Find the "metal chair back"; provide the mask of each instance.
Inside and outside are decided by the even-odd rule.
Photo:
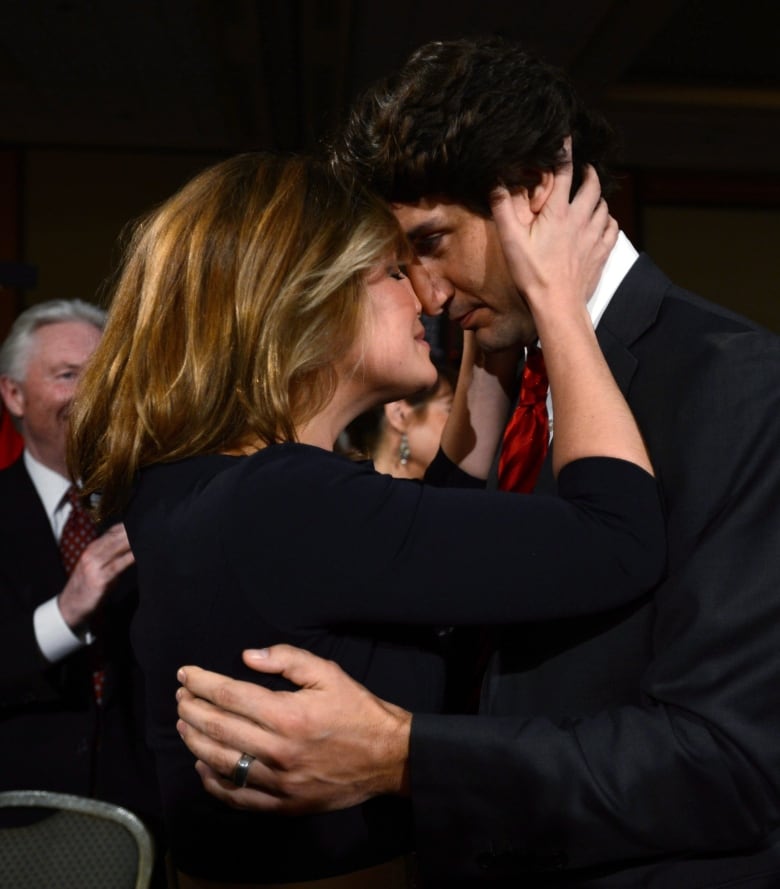
[[[13,826],[7,826],[5,817],[0,827],[0,889],[121,889],[148,889],[152,873],[153,843],[149,831],[136,815],[117,805],[83,797],[38,790],[0,791],[0,810],[14,807]]]

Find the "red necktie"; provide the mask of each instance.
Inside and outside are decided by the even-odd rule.
[[[66,521],[61,534],[59,545],[64,566],[67,574],[71,574],[83,552],[90,542],[98,537],[97,529],[89,514],[82,504],[79,498],[78,489],[72,485],[66,492],[65,497],[71,505],[71,511]],[[105,680],[105,671],[99,663],[100,655],[94,642],[92,648],[94,662],[92,675],[94,696],[98,705],[102,705]]]
[[[517,405],[505,429],[499,461],[498,476],[498,486],[501,490],[527,493],[532,491],[547,453],[549,441],[549,427],[546,403],[548,384],[542,353],[537,347],[528,347]],[[464,706],[466,712],[478,712],[480,695],[485,671],[497,644],[497,632],[487,627],[481,631],[477,641],[473,676],[466,680],[466,696]]]
[[[71,511],[66,521],[62,531],[59,544],[64,566],[67,574],[71,574],[81,555],[90,542],[98,536],[97,530],[93,521],[79,499],[78,490],[74,485],[66,491],[65,498],[71,505]]]
[[[548,450],[549,438],[549,427],[546,403],[548,384],[542,353],[537,347],[529,347],[522,375],[520,391],[516,408],[505,429],[498,469],[498,486],[501,490],[519,492],[532,492]]]

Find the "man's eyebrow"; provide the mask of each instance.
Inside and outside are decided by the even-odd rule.
[[[67,370],[77,370],[81,367],[78,363],[66,360],[57,360],[50,364],[50,369],[54,371]]]

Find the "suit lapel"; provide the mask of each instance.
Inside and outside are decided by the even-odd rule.
[[[9,556],[3,559],[3,570],[15,589],[24,592],[29,606],[36,606],[48,597],[39,593],[41,589],[61,588],[66,579],[57,544],[44,509],[21,459],[0,474],[0,489],[3,508],[0,520],[0,534],[4,540],[0,549]]]
[[[663,300],[670,283],[666,277],[645,254],[641,254],[617,289],[598,326],[597,337],[608,364],[624,396],[628,396],[630,384],[638,365],[637,359],[630,347],[656,323]]]

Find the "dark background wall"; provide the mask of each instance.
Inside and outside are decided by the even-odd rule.
[[[552,62],[566,68],[587,97],[604,110],[623,135],[622,190],[611,202],[615,213],[638,247],[647,249],[673,278],[780,331],[780,150],[780,71],[777,66],[780,7],[774,0],[653,0],[561,0],[553,4],[537,0],[413,0],[114,0],[104,3],[69,0],[6,0],[0,12],[0,337],[18,311],[32,302],[59,296],[97,300],[117,257],[116,239],[127,222],[163,199],[200,168],[234,152],[259,148],[304,149],[313,146],[361,88],[399,63],[411,49],[425,40],[494,32],[522,40]]]

